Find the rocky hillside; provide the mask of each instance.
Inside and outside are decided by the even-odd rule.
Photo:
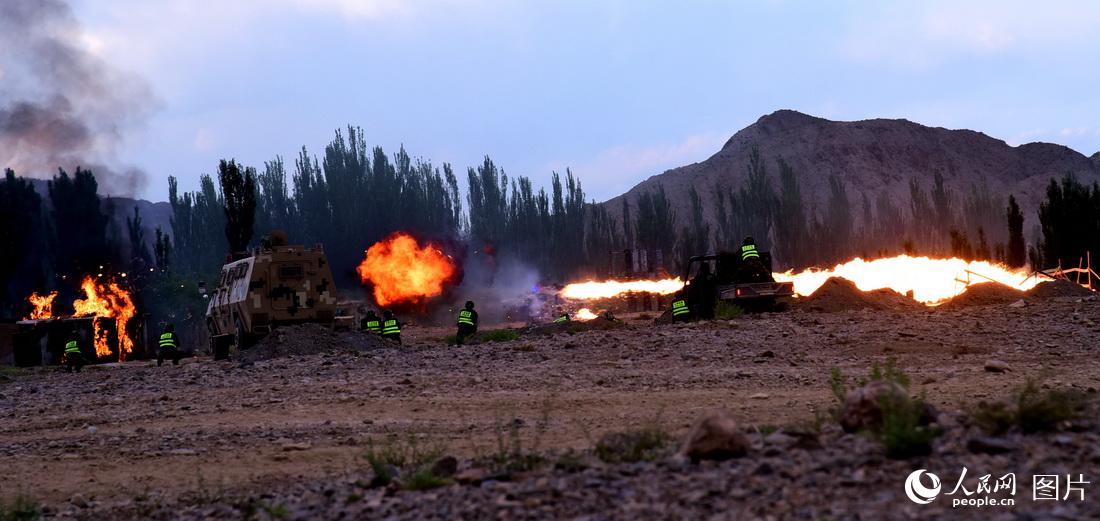
[[[909,208],[909,181],[915,178],[927,189],[931,187],[935,172],[942,173],[947,187],[957,195],[964,194],[985,183],[993,193],[1005,197],[1014,194],[1024,210],[1025,228],[1029,233],[1038,222],[1036,212],[1050,179],[1071,172],[1084,182],[1100,181],[1100,152],[1087,157],[1065,146],[1047,143],[1031,143],[1015,147],[979,132],[931,127],[905,120],[878,119],[848,122],[828,120],[789,110],[781,110],[765,116],[732,136],[718,152],[704,161],[670,170],[641,182],[626,193],[603,203],[614,217],[621,216],[624,197],[632,200],[645,191],[662,186],[679,212],[680,226],[686,217],[689,189],[694,186],[703,197],[708,220],[714,218],[713,193],[716,186],[724,188],[743,186],[752,146],[758,146],[777,185],[776,158],[782,158],[794,168],[802,183],[804,195],[815,198],[818,208],[823,208],[831,176],[837,176],[845,182],[856,215],[860,215],[862,194],[867,194],[872,204],[880,192],[887,191],[900,208]]]

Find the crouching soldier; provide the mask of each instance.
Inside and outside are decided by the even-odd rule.
[[[456,342],[459,345],[463,345],[464,341],[472,335],[476,334],[478,326],[478,315],[475,309],[473,301],[466,301],[464,309],[459,312],[458,316]]]
[[[178,365],[181,357],[179,346],[179,340],[174,331],[174,326],[171,324],[165,324],[164,331],[159,338],[158,349],[158,356],[157,363],[158,367],[162,365],[165,358],[171,359],[174,365]]]
[[[672,318],[674,322],[687,322],[690,318],[690,311],[682,292],[678,292],[675,297],[671,305]]]
[[[79,373],[86,362],[79,345],[80,338],[78,333],[74,332],[71,336],[69,340],[65,345],[64,356],[64,363],[70,373],[75,372]]]
[[[396,341],[399,344],[401,344],[401,325],[390,310],[385,310],[383,313],[382,329],[381,334],[382,338]]]

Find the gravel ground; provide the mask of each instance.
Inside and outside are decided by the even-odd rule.
[[[965,442],[976,435],[956,419],[980,400],[1002,398],[1029,377],[1042,376],[1047,385],[1095,394],[1100,384],[1100,305],[1062,297],[1028,300],[1021,308],[1004,305],[898,311],[864,310],[821,313],[802,311],[747,316],[738,320],[663,326],[632,316],[622,328],[523,337],[516,341],[446,348],[443,329],[407,327],[405,346],[381,344],[346,333],[309,341],[322,352],[248,361],[190,360],[176,368],[141,363],[93,367],[76,376],[53,370],[30,371],[0,385],[0,455],[8,469],[0,477],[2,497],[24,494],[44,503],[50,515],[86,518],[240,518],[254,511],[259,518],[581,518],[856,519],[1013,516],[1032,511],[1039,518],[1099,518],[1095,485],[1086,485],[1086,502],[1031,502],[1031,474],[1095,473],[1100,464],[1096,429],[1001,439],[1013,448],[1002,455],[971,454]],[[834,403],[828,383],[831,367],[857,377],[888,357],[896,358],[918,391],[945,413],[946,431],[929,458],[889,461],[870,440],[826,426],[819,438],[822,449],[792,448],[780,437],[764,440],[774,426],[807,424]],[[360,487],[372,477],[362,457],[370,443],[393,435],[419,437],[458,457],[463,468],[496,449],[500,429],[514,425],[526,446],[551,457],[576,449],[586,469],[542,470],[420,492]],[[704,410],[726,407],[752,437],[754,446],[747,456],[723,463],[690,464],[673,460],[606,466],[584,455],[599,434],[651,422],[679,437]],[[953,509],[944,497],[928,506],[907,501],[901,487],[909,471],[923,467],[943,477],[945,487],[952,488],[963,465],[976,472],[1020,475],[1018,506]]]

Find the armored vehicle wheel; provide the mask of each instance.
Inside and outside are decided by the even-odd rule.
[[[235,321],[235,343],[238,350],[244,350],[249,348],[253,345],[254,341],[253,337],[248,334],[240,318],[236,318]]]

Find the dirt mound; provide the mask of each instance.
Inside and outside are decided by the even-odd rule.
[[[879,289],[868,292],[860,291],[852,281],[834,276],[828,280],[810,296],[799,300],[795,306],[808,311],[825,312],[835,312],[862,309],[892,310],[907,309],[919,309],[922,305],[913,300],[890,289]]]
[[[237,358],[244,361],[257,361],[296,355],[309,355],[332,352],[362,352],[374,349],[378,349],[391,345],[376,335],[357,331],[334,331],[320,324],[301,324],[278,328],[249,349],[240,351]]]
[[[608,330],[626,327],[626,323],[620,320],[610,320],[602,318],[593,319],[585,321],[575,320],[563,323],[554,323],[536,326],[529,328],[523,332],[524,334],[551,335],[558,333],[577,333],[585,331],[598,330]]]
[[[969,285],[966,290],[938,307],[944,309],[954,309],[975,306],[1002,305],[1012,303],[1026,296],[1024,292],[1002,284],[992,282]]]
[[[1052,281],[1042,282],[1027,292],[1027,296],[1035,298],[1043,298],[1076,297],[1083,298],[1097,295],[1096,293],[1068,280],[1062,279],[1058,279]]]

